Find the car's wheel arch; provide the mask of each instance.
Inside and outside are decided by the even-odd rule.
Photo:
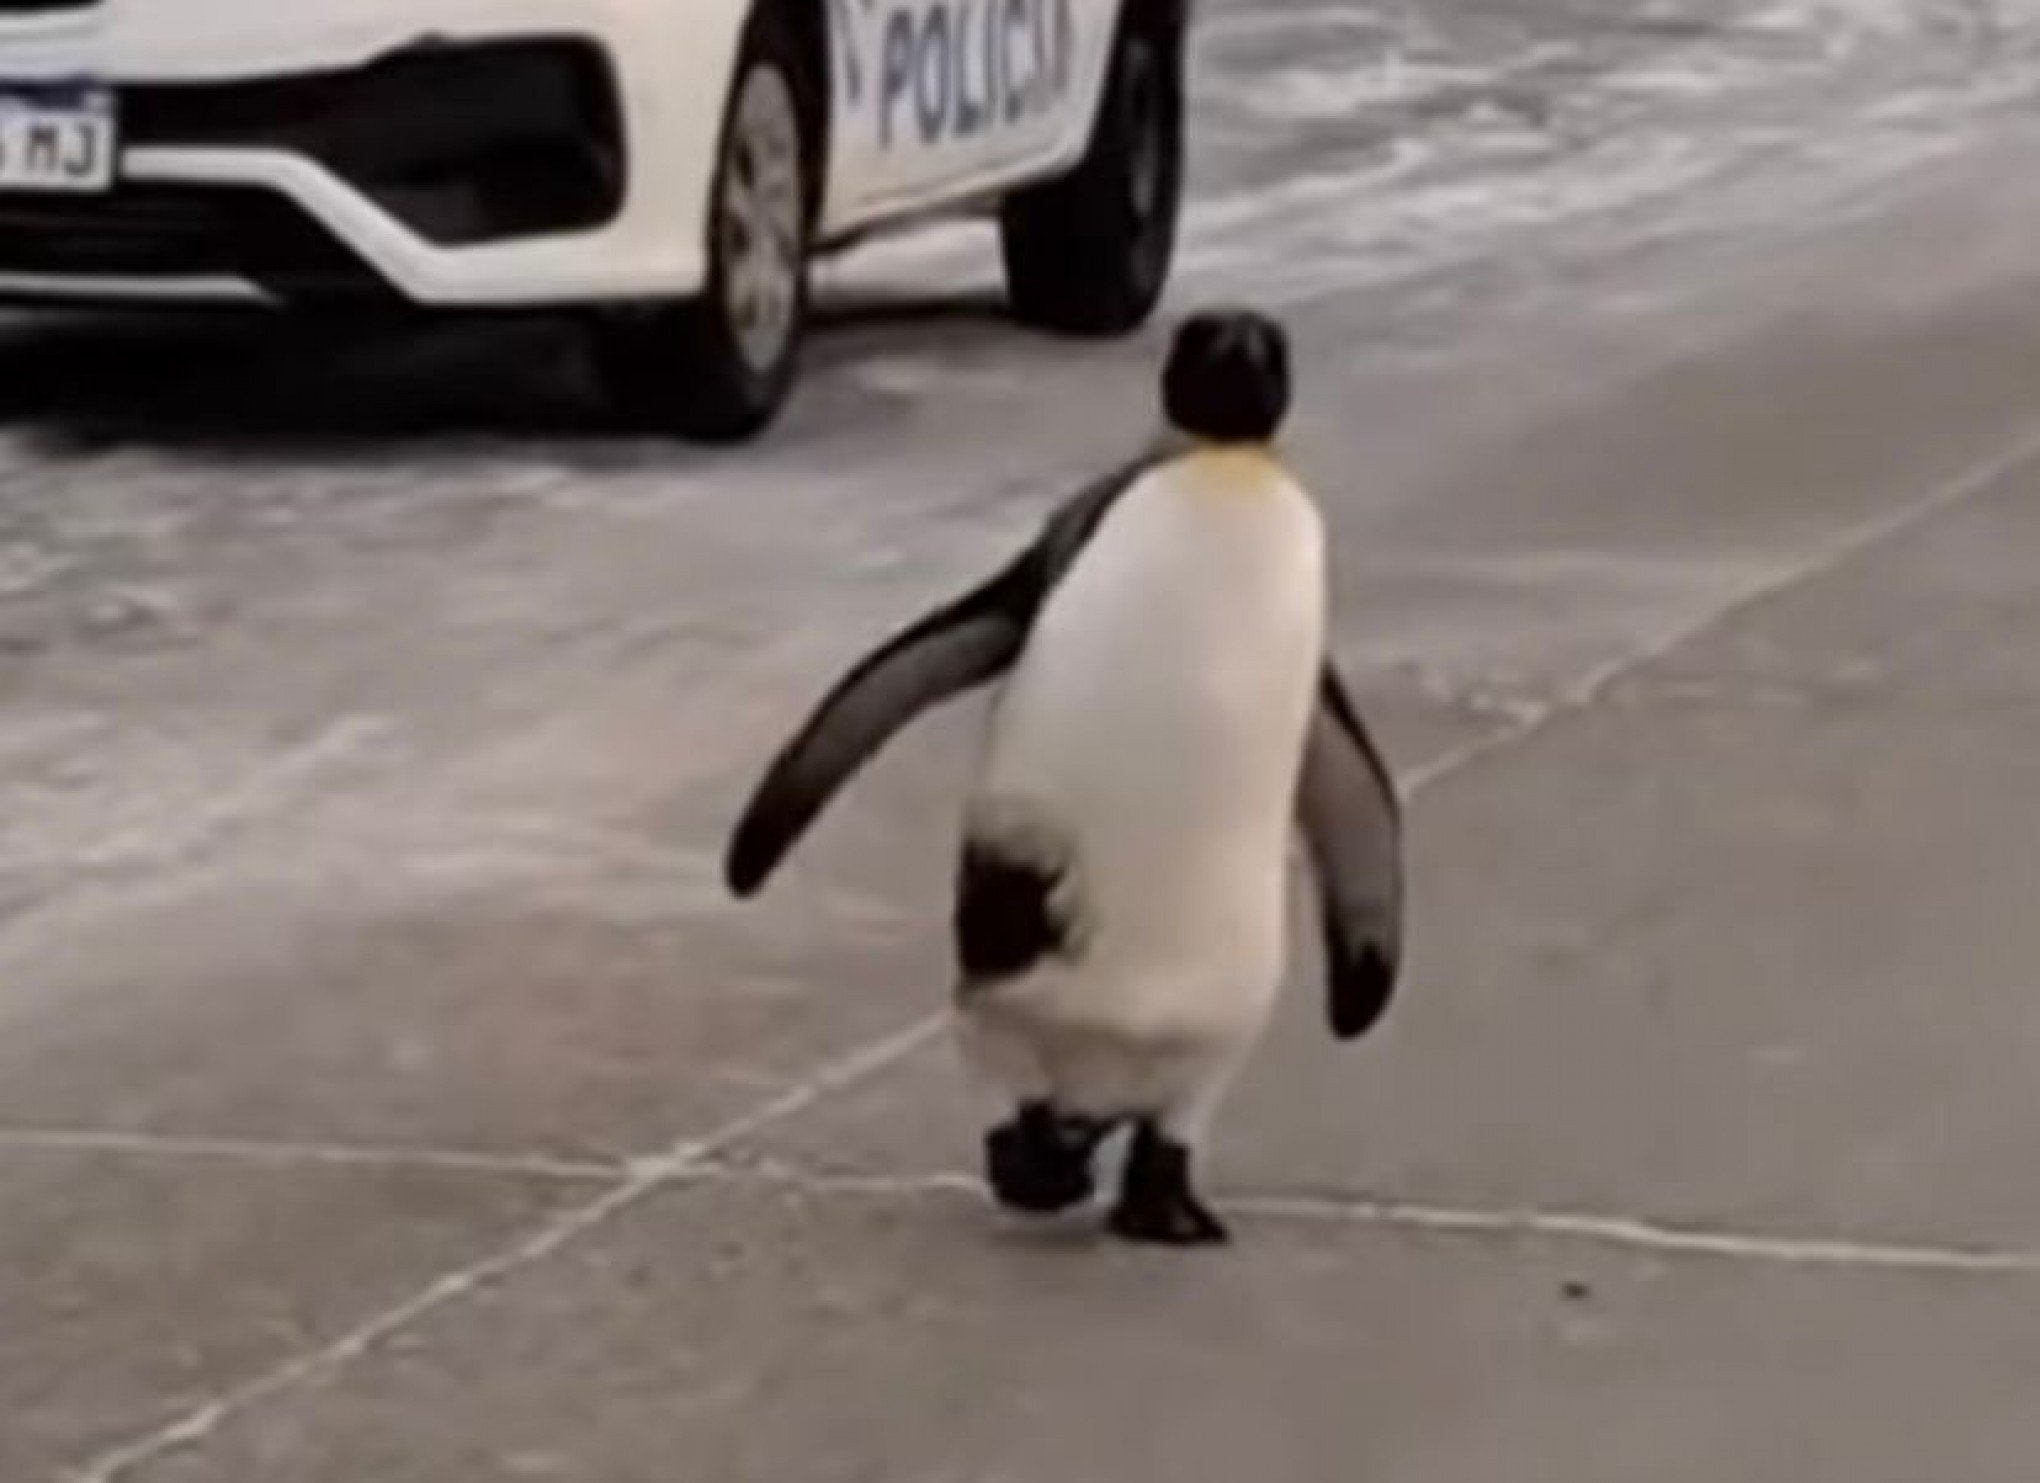
[[[1181,84],[1188,30],[1195,0],[1116,0],[1110,22],[1109,40],[1088,97],[1084,100],[1082,126],[1070,140],[1068,165],[1073,167],[1090,145],[1097,132],[1110,85],[1115,56],[1130,30],[1153,38],[1163,45],[1166,60]]]
[[[730,117],[742,79],[739,75],[747,36],[760,24],[782,24],[793,41],[801,74],[792,80],[807,160],[807,210],[811,228],[820,218],[828,177],[833,122],[832,117],[828,0],[754,0],[745,8],[727,74],[723,118]]]
[[[1194,0],[1121,0],[1116,25],[1122,30],[1133,27],[1167,42],[1174,49],[1174,59],[1180,60],[1191,17]]]

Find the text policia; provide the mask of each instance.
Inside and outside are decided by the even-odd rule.
[[[1066,95],[1071,81],[1073,30],[1070,0],[936,0],[932,3],[892,7],[885,15],[877,61],[877,104],[879,144],[887,150],[910,141],[925,145],[965,139],[1028,122],[1054,109]]]

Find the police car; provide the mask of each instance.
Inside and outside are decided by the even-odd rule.
[[[634,422],[706,439],[742,439],[768,424],[791,388],[807,310],[810,260],[872,231],[947,211],[995,211],[1012,303],[1020,320],[1060,333],[1107,337],[1137,328],[1159,300],[1172,255],[1182,176],[1184,0],[0,0],[0,300],[325,303],[369,298],[434,309],[570,308],[585,325],[609,401]]]

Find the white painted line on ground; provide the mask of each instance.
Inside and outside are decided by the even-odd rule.
[[[311,1349],[95,1461],[73,1475],[75,1483],[120,1483],[139,1466],[177,1448],[203,1440],[249,1407],[336,1370],[390,1335],[504,1277],[535,1264],[673,1180],[713,1171],[710,1160],[734,1143],[807,1110],[837,1092],[880,1076],[942,1033],[946,1016],[938,1012],[852,1051],[768,1102],[701,1137],[632,1164],[628,1178],[599,1196],[548,1221],[524,1239],[500,1252],[455,1270],[323,1347]],[[1409,798],[1593,703],[1615,683],[1754,606],[1805,582],[1818,580],[1860,554],[1994,488],[2004,477],[2040,457],[2040,426],[2016,439],[2009,449],[1970,465],[1925,495],[1855,526],[1800,560],[1783,564],[1718,604],[1667,630],[1658,638],[1596,668],[1552,703],[1527,712],[1516,724],[1482,741],[1461,747],[1407,774],[1404,789]],[[1579,1236],[1598,1229],[1606,1239],[1619,1229],[1663,1242],[1679,1239],[1674,1233],[1612,1218],[1549,1216]]]

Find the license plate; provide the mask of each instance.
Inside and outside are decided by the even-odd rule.
[[[118,141],[116,117],[111,89],[89,86],[27,86],[0,84],[0,192],[103,192],[114,182]]]

